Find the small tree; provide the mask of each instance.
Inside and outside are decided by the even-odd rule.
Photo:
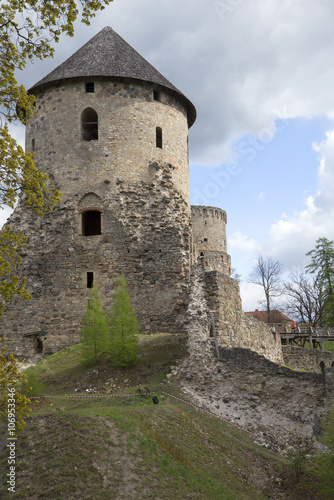
[[[125,277],[122,275],[117,281],[113,305],[109,316],[111,325],[111,350],[113,363],[117,366],[126,367],[135,363],[137,356],[139,327],[135,311],[131,302],[130,294],[126,282]]]
[[[24,418],[28,417],[31,410],[28,405],[32,402],[22,393],[21,389],[17,390],[16,386],[26,382],[27,380],[26,375],[18,371],[17,361],[12,354],[7,357],[7,350],[2,344],[5,339],[0,337],[0,420],[6,424],[8,424],[8,431],[11,437],[15,437],[19,431],[23,430],[26,424],[25,423]],[[13,427],[13,422],[16,425]]]
[[[108,322],[105,313],[104,314],[102,303],[97,289],[94,286],[90,291],[87,308],[82,319],[82,324],[81,341],[83,348],[82,354],[85,359],[88,360],[94,359],[96,361],[101,354],[109,351],[110,347]]]
[[[265,296],[265,304],[267,312],[267,322],[270,323],[270,311],[272,308],[272,299],[281,295],[282,293],[282,285],[280,280],[281,264],[279,261],[275,261],[269,256],[266,258],[260,255],[257,260],[252,272],[247,279],[248,283],[253,283],[262,286]]]

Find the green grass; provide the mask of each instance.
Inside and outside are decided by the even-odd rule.
[[[232,500],[278,498],[312,500],[318,497],[310,490],[309,482],[299,484],[297,489],[287,482],[280,485],[274,480],[285,470],[283,476],[288,477],[285,467],[289,464],[286,459],[255,444],[247,434],[224,422],[189,405],[176,382],[167,382],[166,376],[171,366],[186,353],[184,340],[181,336],[161,335],[141,337],[138,365],[128,370],[115,369],[107,358],[95,366],[82,363],[80,344],[46,358],[27,370],[35,394],[53,396],[33,398],[32,413],[25,431],[19,435],[17,443],[17,498],[76,499],[165,499]],[[0,469],[7,470],[5,432],[0,440]],[[129,396],[104,397],[111,379],[116,382],[114,392],[129,394]],[[84,388],[91,384],[99,390],[99,397],[76,397],[87,396]],[[148,386],[152,394],[145,397],[138,396],[137,387]],[[11,498],[4,482],[0,487],[0,498]],[[158,396],[160,404],[154,405],[151,398],[153,394]],[[170,397],[162,392],[176,395],[185,401]],[[73,391],[78,385],[82,391],[78,394]],[[304,479],[309,480],[310,476],[307,472]]]
[[[329,351],[334,352],[334,342],[324,342],[324,347],[325,351]]]

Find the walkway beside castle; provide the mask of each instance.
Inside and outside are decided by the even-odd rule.
[[[295,345],[300,347],[304,347],[308,341],[310,349],[316,349],[319,347],[324,351],[324,342],[334,341],[334,328],[325,328],[306,326],[297,326],[292,328],[283,324],[273,323],[269,325],[279,334],[283,345]]]

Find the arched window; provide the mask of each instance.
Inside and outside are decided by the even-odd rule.
[[[101,212],[97,210],[87,210],[82,213],[82,235],[85,236],[101,235]]]
[[[159,127],[157,127],[156,130],[156,147],[162,149],[162,129]]]
[[[320,363],[320,368],[323,373],[325,369],[325,364],[322,360]]]
[[[89,141],[98,139],[98,116],[95,110],[91,108],[86,108],[82,113],[81,117],[82,131],[82,136],[83,140]]]

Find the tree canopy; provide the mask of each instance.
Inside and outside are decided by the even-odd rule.
[[[0,420],[4,423],[15,422],[15,424],[10,432],[12,432],[11,436],[15,435],[20,431],[22,431],[26,425],[24,419],[29,416],[30,410],[29,405],[31,401],[23,394],[19,391],[17,391],[17,385],[23,384],[28,380],[25,374],[19,372],[16,359],[11,355],[7,356],[7,351],[3,344],[4,338],[0,338]],[[9,406],[8,401],[13,398],[15,401],[15,405]],[[15,412],[10,411],[15,406]]]
[[[306,267],[307,271],[315,276],[318,284],[321,285],[321,295],[324,305],[324,326],[334,326],[334,243],[326,238],[322,237],[317,239],[315,248],[306,254],[306,255],[311,257],[311,263]]]
[[[60,193],[48,187],[48,176],[38,171],[34,163],[34,153],[25,153],[23,149],[10,134],[8,125],[18,119],[24,124],[32,115],[34,104],[34,96],[28,93],[24,86],[19,84],[17,78],[29,60],[52,57],[54,53],[54,43],[58,42],[62,33],[73,37],[75,21],[80,18],[87,26],[96,12],[105,8],[112,0],[4,0],[0,6],[0,208],[8,207],[14,208],[19,195],[26,205],[31,207],[40,215],[51,209],[60,198]],[[0,237],[0,278],[5,282],[0,285],[0,316],[5,304],[16,292],[23,298],[29,298],[24,289],[25,281],[12,274],[20,259],[20,252],[24,245],[25,239],[23,233],[14,233],[8,226]]]

